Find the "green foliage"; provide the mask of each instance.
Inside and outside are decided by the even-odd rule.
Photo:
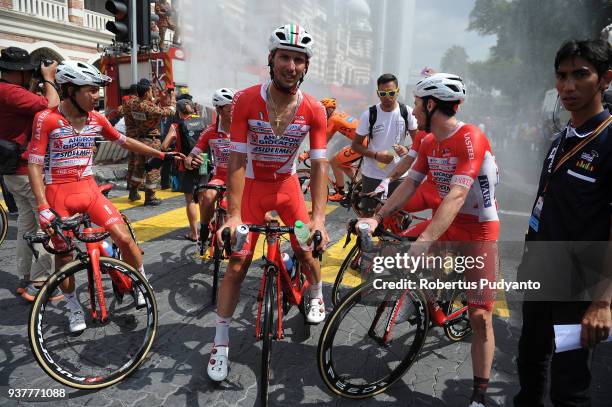
[[[497,43],[491,50],[490,59],[484,62],[469,62],[469,77],[483,89],[497,88],[514,102],[528,108],[537,107],[541,102],[544,92],[554,85],[553,64],[555,55],[562,43],[569,39],[597,38],[601,29],[611,21],[612,2],[604,0],[477,0],[470,14],[470,20],[468,29],[484,35],[497,35]]]

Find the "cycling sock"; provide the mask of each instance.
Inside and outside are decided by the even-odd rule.
[[[209,233],[209,227],[208,223],[201,223],[200,226],[200,241],[204,243],[206,243],[208,239]]]
[[[143,277],[148,281],[148,279],[145,273],[144,269],[144,265],[140,265],[142,266],[139,266],[138,270]]]
[[[310,290],[311,298],[314,299],[323,299],[322,286],[322,281],[319,281],[318,283],[310,285]]]
[[[471,402],[475,401],[480,403],[484,405],[485,403],[485,396],[489,381],[489,379],[480,377],[474,376],[473,380],[473,392],[470,400]]]
[[[229,346],[229,328],[231,317],[224,318],[217,314],[216,325],[216,331],[214,341],[214,346]]]
[[[76,295],[76,290],[71,293],[62,293],[64,294],[64,298],[67,302],[68,308],[69,308],[71,312],[75,312],[83,310],[80,304]]]

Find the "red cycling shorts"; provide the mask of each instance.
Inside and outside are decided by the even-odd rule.
[[[465,259],[469,257],[481,260],[482,267],[475,266],[470,268],[465,267],[465,281],[475,283],[479,288],[466,290],[469,306],[492,311],[495,302],[496,290],[486,286],[481,289],[480,283],[482,278],[496,283],[498,274],[498,250],[497,243],[500,227],[500,221],[478,222],[477,217],[459,214],[448,229],[437,241],[443,242],[455,242],[460,255]],[[402,235],[407,236],[418,237],[432,221],[428,220],[408,228]],[[454,243],[450,247],[456,247]]]
[[[419,212],[427,209],[431,209],[435,212],[441,203],[442,200],[437,190],[434,182],[430,181],[429,177],[422,183],[421,183],[413,195],[403,208],[403,210],[412,213]]]
[[[273,210],[277,212],[284,225],[293,226],[298,219],[307,224],[310,218],[305,203],[303,194],[296,174],[293,175],[281,181],[274,182],[262,181],[246,178],[241,205],[241,217],[244,224],[263,224],[266,213]],[[250,232],[242,251],[233,253],[234,256],[252,256],[260,233]],[[290,238],[292,248],[295,253],[301,249],[293,233]]]
[[[46,186],[45,192],[46,198],[51,208],[57,212],[61,218],[68,217],[77,213],[87,213],[93,223],[108,230],[115,224],[124,224],[122,217],[118,211],[114,206],[99,190],[98,186],[93,178],[89,177],[78,181],[66,183],[52,184]],[[54,237],[53,241],[56,248],[60,247],[64,244],[60,237]]]

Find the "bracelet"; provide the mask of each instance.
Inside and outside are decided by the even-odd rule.
[[[45,79],[41,82],[44,83],[48,83],[53,87],[55,88],[56,87],[55,83]]]
[[[377,152],[374,152],[374,157],[373,157],[377,162]]]

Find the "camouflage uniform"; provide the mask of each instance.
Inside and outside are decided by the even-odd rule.
[[[153,102],[135,97],[131,97],[123,106],[126,128],[126,136],[133,138],[155,149],[160,150],[161,144],[159,139],[160,133],[159,127],[161,117],[174,116],[174,107],[160,107]],[[144,184],[146,201],[155,197],[155,189],[159,187],[160,173],[158,169],[145,173],[144,169],[144,165],[148,157],[138,154],[130,152],[129,157],[127,177],[127,183],[130,188],[138,188]]]

